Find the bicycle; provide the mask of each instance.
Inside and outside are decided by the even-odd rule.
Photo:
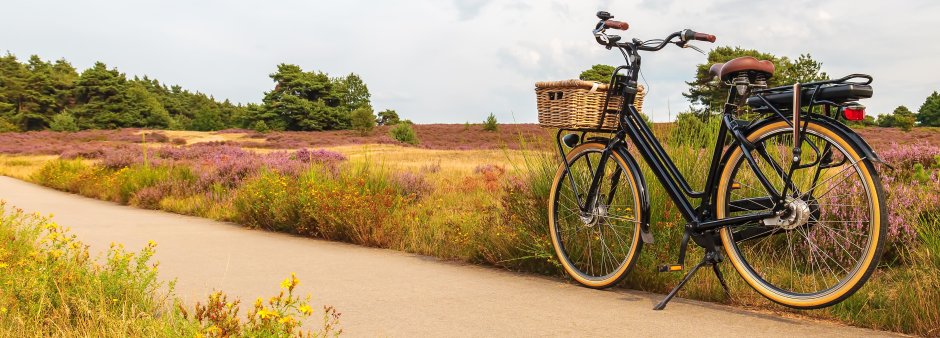
[[[567,274],[582,285],[603,290],[620,282],[636,262],[643,245],[653,243],[647,183],[627,145],[631,143],[659,181],[686,222],[676,264],[660,265],[659,272],[684,271],[689,239],[704,250],[703,258],[654,309],[661,311],[699,269],[710,264],[727,296],[731,295],[717,264],[727,258],[741,277],[757,292],[774,302],[797,309],[811,309],[831,306],[849,297],[861,287],[875,270],[885,245],[887,222],[886,201],[875,163],[884,163],[863,139],[844,124],[843,120],[862,120],[865,108],[856,101],[872,97],[871,76],[856,73],[839,79],[768,88],[766,83],[775,71],[773,63],[744,56],[710,68],[710,72],[729,88],[703,190],[694,191],[635,107],[642,51],[656,52],[671,44],[691,48],[690,41],[715,42],[715,36],[685,29],[668,35],[665,39],[621,41],[621,36],[606,34],[607,29],[627,30],[629,25],[602,11],[593,33],[597,42],[608,49],[618,48],[626,63],[616,68],[610,80],[597,127],[559,128],[555,140],[561,161],[553,182],[548,203],[550,235],[557,256]],[[736,112],[743,103],[765,116],[751,120],[737,119]],[[608,114],[616,116],[615,127],[603,127]],[[585,139],[588,133],[609,133]],[[553,99],[563,97],[562,93],[550,93]],[[608,105],[621,99],[619,106]]]

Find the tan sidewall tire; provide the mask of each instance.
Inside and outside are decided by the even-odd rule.
[[[640,224],[636,224],[636,228],[630,251],[626,259],[627,264],[622,264],[620,268],[608,278],[603,280],[589,280],[580,275],[563,254],[558,238],[555,223],[555,200],[559,185],[565,172],[565,166],[561,165],[555,174],[548,201],[548,225],[553,246],[557,257],[567,274],[584,286],[601,289],[611,287],[622,279],[635,263],[637,256],[642,244],[640,240]],[[634,213],[637,220],[641,220],[640,198],[636,180],[631,168],[615,151],[611,156],[621,166],[633,189],[635,202]],[[585,143],[569,151],[567,158],[569,162],[586,150],[594,149],[601,150],[606,146],[598,143]]]
[[[720,234],[727,256],[743,279],[753,288],[768,299],[784,305],[796,308],[817,308],[829,306],[842,300],[856,291],[873,270],[882,248],[882,202],[878,187],[869,164],[862,162],[859,168],[872,197],[873,220],[871,226],[871,239],[866,257],[850,280],[834,290],[814,298],[795,298],[781,293],[768,287],[759,281],[757,276],[753,275],[745,265],[744,261],[732,247],[733,245],[730,228],[726,227],[721,229]],[[735,147],[721,174],[716,199],[716,217],[720,219],[726,217],[725,212],[726,197],[731,173],[742,155],[740,147]],[[810,122],[808,129],[826,137],[835,142],[847,152],[853,162],[862,158],[856,149],[841,135],[819,124]],[[760,128],[749,135],[747,139],[753,142],[772,132],[785,128],[790,129],[788,124],[781,120]]]

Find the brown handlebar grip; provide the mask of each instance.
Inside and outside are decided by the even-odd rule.
[[[618,21],[612,20],[607,20],[603,23],[605,28],[609,28],[621,30],[628,30],[629,28],[629,24],[625,22]]]
[[[693,39],[699,41],[706,41],[714,43],[716,41],[716,37],[714,35],[703,33],[695,33]]]

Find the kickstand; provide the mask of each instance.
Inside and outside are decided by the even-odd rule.
[[[717,263],[713,264],[712,265],[713,270],[721,285],[727,298],[731,298],[730,290],[727,285],[724,279],[719,267]]]
[[[704,256],[701,262],[699,263],[690,271],[686,275],[674,289],[670,291],[664,299],[653,308],[655,310],[663,310],[667,304],[691,278],[699,269],[708,264],[712,265],[713,270],[720,282],[727,296],[730,297],[730,292],[717,264],[721,262],[721,254],[713,250],[708,250]]]

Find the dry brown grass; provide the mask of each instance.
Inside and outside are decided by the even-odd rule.
[[[47,162],[58,158],[58,156],[52,155],[12,155],[0,154],[0,175],[4,176],[8,176],[20,179],[25,179],[40,168]]]
[[[209,142],[240,141],[246,140],[249,136],[249,134],[243,133],[230,133],[208,132],[193,131],[171,130],[162,131],[169,139],[181,139],[186,140],[186,144],[202,143]],[[263,142],[263,140],[252,140],[256,142]],[[147,132],[142,130],[139,134]]]
[[[520,163],[530,151],[504,149],[450,150],[427,149],[383,144],[368,144],[364,145],[351,145],[328,147],[326,149],[342,153],[352,160],[362,160],[380,164],[380,165],[396,169],[432,171],[440,170],[444,172],[465,174],[470,173],[480,166],[487,165],[497,165],[511,170],[515,164]]]

